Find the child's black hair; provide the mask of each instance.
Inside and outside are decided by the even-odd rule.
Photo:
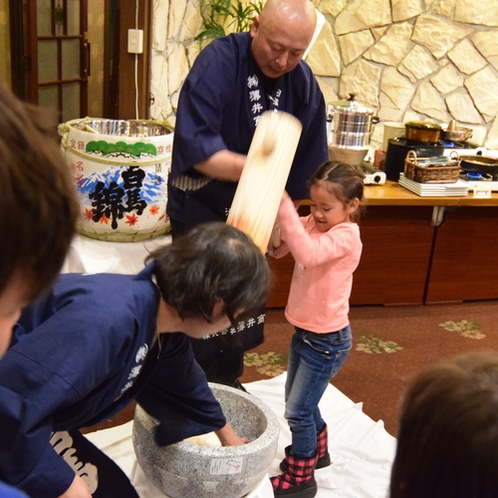
[[[363,197],[364,193],[364,185],[363,181],[365,174],[357,167],[346,163],[334,161],[325,161],[317,170],[309,182],[310,188],[321,182],[325,182],[324,184],[328,191],[336,197],[346,206],[357,197],[360,202],[360,206],[351,216],[352,221],[358,221],[361,213],[364,209]]]

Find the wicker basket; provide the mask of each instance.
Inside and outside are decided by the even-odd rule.
[[[447,162],[436,162],[432,163],[428,161],[423,164],[418,164],[417,157],[415,150],[410,150],[405,159],[404,175],[408,178],[420,183],[431,183],[435,184],[442,183],[454,183],[458,180],[460,172],[460,162],[456,153],[452,152]]]

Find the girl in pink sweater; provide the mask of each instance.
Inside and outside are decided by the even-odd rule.
[[[285,449],[286,458],[279,464],[283,474],[271,478],[275,496],[314,497],[318,491],[313,470],[330,465],[327,441],[327,427],[319,411],[318,404],[331,379],[342,367],[352,347],[352,338],[348,315],[353,273],[359,264],[362,248],[357,220],[363,197],[363,173],[351,165],[328,161],[320,166],[310,182],[311,215],[300,218],[289,196],[285,194],[279,209],[277,223],[280,228],[281,244],[277,247],[271,243],[268,252],[277,259],[290,252],[296,261],[285,315],[288,321],[296,327],[291,341],[285,390],[285,417],[289,424],[292,435],[292,444]]]

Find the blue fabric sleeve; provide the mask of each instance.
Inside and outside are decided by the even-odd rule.
[[[210,432],[221,428],[227,423],[219,404],[208,385],[205,374],[194,358],[189,338],[182,333],[176,334],[163,334],[163,351],[160,360],[147,384],[137,398],[138,403],[150,414],[160,421],[156,434],[156,440],[159,445],[168,445],[192,436]]]
[[[3,498],[29,498],[26,494],[19,490],[0,482],[0,497]]]
[[[182,156],[174,158],[175,166],[172,171],[173,177],[190,170],[194,165],[207,159],[217,152],[228,148],[220,133],[224,110],[227,104],[227,97],[233,93],[236,75],[234,65],[230,63],[234,56],[228,54],[231,52],[229,43],[224,40],[216,40],[203,50],[196,59],[193,67],[183,85],[178,106],[177,118],[174,137],[173,153]]]
[[[54,293],[25,310],[15,331],[15,342],[5,354],[0,363],[0,478],[36,497],[56,497],[68,488],[74,478],[74,472],[52,448],[50,438],[53,431],[75,429],[86,425],[109,407],[115,406],[118,410],[122,401],[119,397],[130,371],[134,367],[136,351],[154,334],[157,299],[149,281],[145,278],[120,276],[68,276],[61,278]],[[140,303],[150,311],[137,312]]]
[[[287,191],[292,199],[300,200],[309,198],[309,191],[308,182],[320,165],[328,159],[328,152],[326,126],[326,108],[323,95],[309,67],[305,63],[301,63],[302,75],[306,84],[294,85],[303,88],[304,94],[302,98],[304,104],[303,109],[296,115],[303,125],[303,129],[286,187]]]

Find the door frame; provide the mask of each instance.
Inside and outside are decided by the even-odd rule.
[[[38,13],[37,0],[9,0],[11,63],[11,84],[13,91],[18,97],[35,105],[39,104],[39,90],[43,85],[56,86],[58,97],[57,106],[58,120],[62,121],[63,111],[62,86],[76,82],[79,86],[79,116],[87,115],[88,99],[87,91],[90,68],[89,52],[90,48],[87,37],[88,33],[88,13],[87,4],[89,0],[81,0],[79,15],[79,32],[75,34],[55,34],[55,20],[53,11],[50,12],[52,25],[52,33],[48,35],[40,35],[38,31],[37,18]],[[57,77],[52,81],[39,82],[39,69],[38,50],[40,40],[55,40],[57,44]],[[79,75],[72,78],[63,78],[61,61],[62,43],[69,39],[79,40]],[[55,10],[55,0],[52,0],[51,8]],[[66,20],[64,16],[64,26],[66,26]]]
[[[23,12],[23,1],[9,0],[9,17],[10,39],[11,63],[11,87],[14,94],[22,100],[26,100],[26,86],[25,73],[30,70],[30,62],[27,57],[25,49],[25,32]]]
[[[129,0],[116,0],[118,5],[118,14],[114,21],[116,25],[117,47],[113,54],[110,40],[111,32],[108,22],[112,0],[105,0],[105,13],[106,19],[104,40],[105,44],[104,55],[104,117],[118,119],[134,119],[136,115],[135,110],[135,55],[127,53],[127,43],[128,29],[142,29],[144,33],[143,42],[143,53],[137,56],[138,109],[141,119],[148,119],[150,115],[151,36],[152,22],[152,0],[138,0],[138,23],[135,22],[136,12],[136,3]],[[37,61],[29,60],[25,23],[22,0],[9,0],[9,17],[11,60],[11,83],[12,91],[22,100],[31,100],[27,93],[26,72],[38,68]],[[110,74],[113,66],[117,68],[115,75]]]
[[[104,105],[104,111],[105,117],[117,119],[136,119],[135,68],[135,59],[137,62],[138,112],[140,119],[148,119],[150,115],[151,36],[152,22],[152,0],[136,0],[137,3],[129,0],[105,0],[105,13],[107,22],[105,24],[105,34]],[[127,52],[128,29],[143,29],[143,53],[136,55]],[[118,38],[116,47],[111,37],[113,33]],[[136,8],[138,4],[138,22],[136,18]]]

